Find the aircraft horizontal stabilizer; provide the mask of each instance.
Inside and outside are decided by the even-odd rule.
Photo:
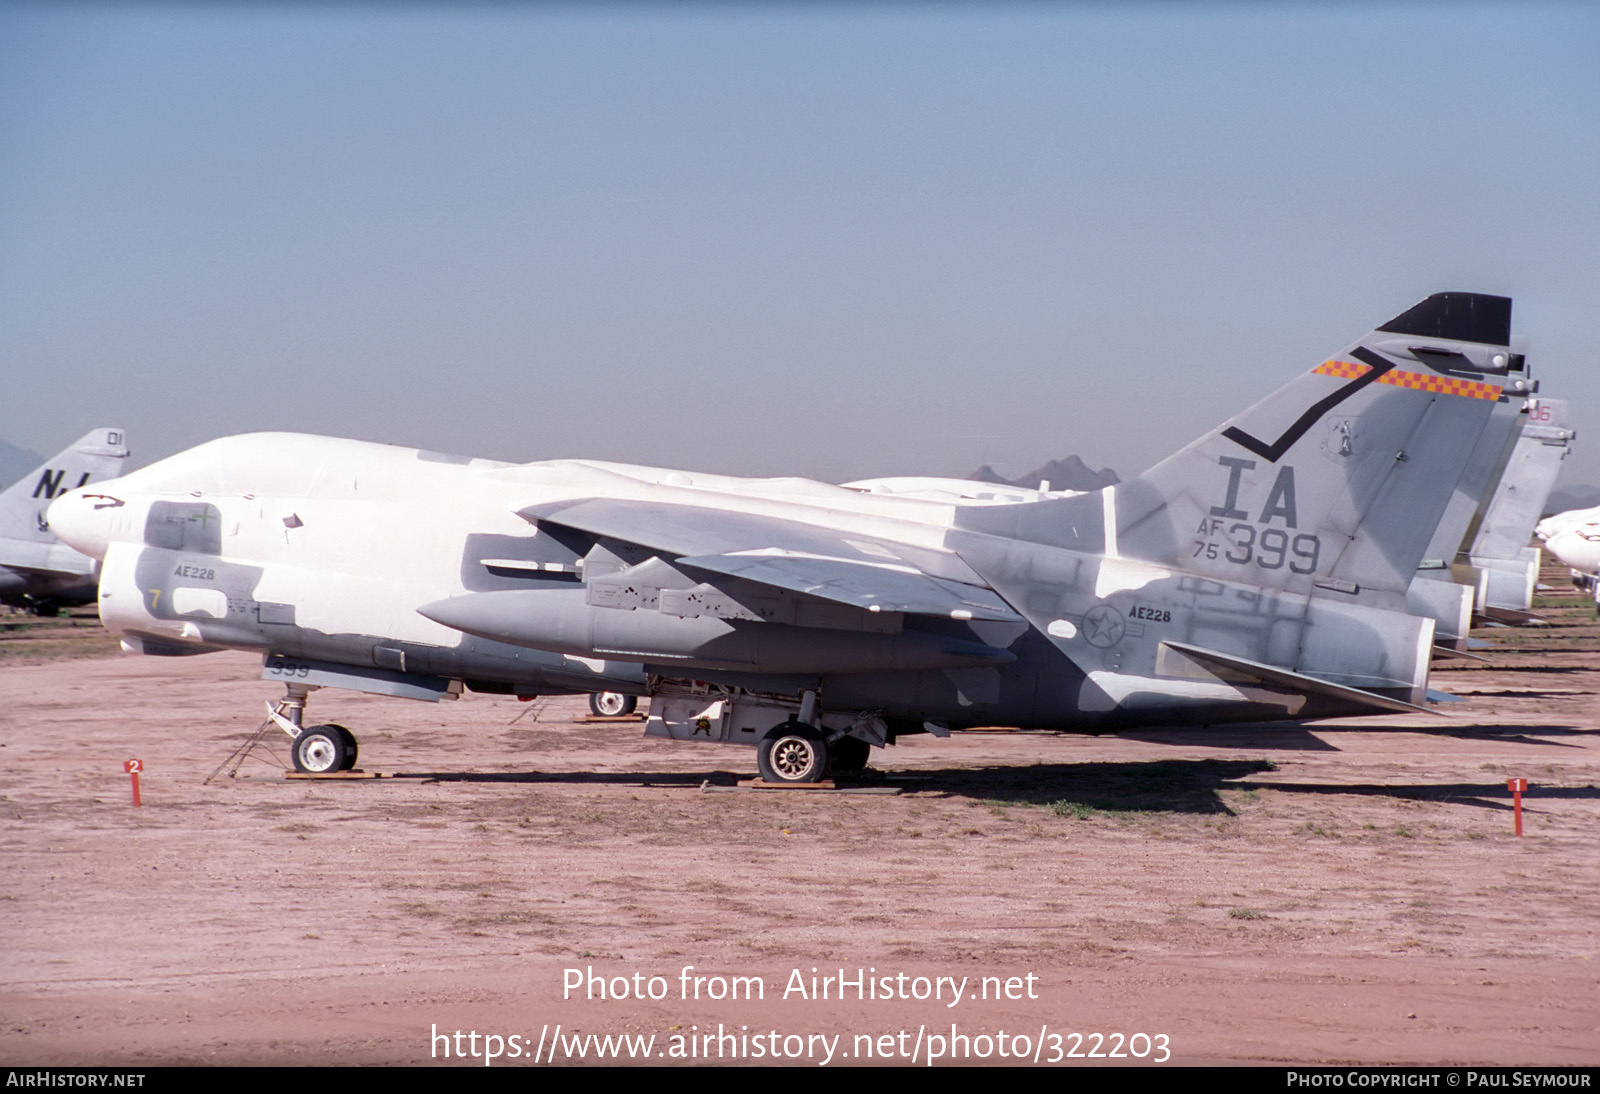
[[[1210,668],[1221,670],[1227,678],[1241,675],[1252,678],[1266,685],[1324,697],[1396,713],[1419,713],[1442,716],[1437,712],[1418,705],[1359,689],[1333,683],[1286,669],[1183,643],[1167,640],[1162,645]]]

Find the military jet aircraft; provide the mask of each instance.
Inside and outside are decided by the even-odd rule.
[[[1600,581],[1595,580],[1600,571],[1600,507],[1568,511],[1545,518],[1535,528],[1536,533],[1553,555],[1572,570],[1575,584],[1591,593],[1600,609]]]
[[[802,479],[747,479],[610,463],[566,461],[513,465],[331,438],[270,433],[224,438],[55,501],[50,522],[72,546],[103,560],[100,617],[132,650],[169,655],[235,647],[262,651],[265,677],[288,685],[279,716],[302,770],[333,770],[353,763],[354,739],[343,727],[302,725],[308,692],[324,685],[435,700],[468,689],[515,694],[610,691],[650,698],[649,736],[752,744],[765,779],[803,783],[867,763],[870,749],[909,734],[981,726],[1049,727],[1083,731],[1423,711],[1434,622],[1407,613],[1406,592],[1472,451],[1501,400],[1529,393],[1524,359],[1509,349],[1509,298],[1441,292],[1402,313],[1134,479],[1096,492],[975,491],[924,479],[835,486]]]
[[[0,603],[26,608],[40,615],[55,615],[61,607],[94,602],[96,585],[94,560],[62,543],[47,525],[46,510],[52,500],[74,488],[117,475],[129,453],[123,429],[101,427],[93,430],[0,493]]]

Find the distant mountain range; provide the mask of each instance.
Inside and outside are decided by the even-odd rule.
[[[1107,467],[1097,471],[1090,468],[1075,454],[1062,459],[1053,460],[1033,471],[1014,479],[1004,478],[987,463],[966,477],[971,480],[995,484],[1037,489],[1042,481],[1048,481],[1051,490],[1090,491],[1117,484],[1120,480],[1117,474]]]
[[[33,452],[16,447],[0,440],[0,490],[5,488],[44,463],[44,457]]]
[[[1584,509],[1600,506],[1600,486],[1588,484],[1576,484],[1562,487],[1552,492],[1545,506],[1545,514],[1559,513],[1577,509]]]

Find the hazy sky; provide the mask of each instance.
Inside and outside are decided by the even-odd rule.
[[[964,474],[985,461],[1012,475],[1068,452],[1131,475],[1434,290],[1510,294],[1535,377],[1573,403],[1580,435],[1567,480],[1600,482],[1600,359],[1600,6],[1589,4],[1147,4],[454,5],[8,4],[0,7],[0,438],[48,454],[96,424],[127,426],[140,463],[219,435],[266,429],[314,431],[522,461],[576,455],[754,475]]]

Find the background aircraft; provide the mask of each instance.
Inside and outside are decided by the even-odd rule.
[[[1600,610],[1600,581],[1595,580],[1600,571],[1600,506],[1559,513],[1540,521],[1535,530],[1547,550],[1573,571],[1575,583],[1593,594],[1598,610]]]
[[[1470,627],[1486,622],[1496,624],[1529,622],[1539,566],[1539,551],[1527,544],[1575,435],[1565,424],[1566,403],[1562,400],[1505,398],[1496,408],[1465,465],[1450,502],[1433,535],[1407,597],[1411,612],[1435,619],[1435,643],[1442,649],[1466,649]]]
[[[831,485],[800,479],[754,480],[580,460],[514,465],[329,438],[265,433],[217,440],[53,504],[50,521],[69,543],[103,560],[100,617],[132,649],[159,655],[244,647],[264,652],[266,676],[288,685],[281,717],[302,770],[332,770],[353,761],[353,740],[340,726],[302,727],[308,691],[330,685],[435,700],[468,688],[489,692],[610,691],[651,697],[648,735],[751,744],[768,780],[813,781],[906,734],[991,724],[1101,731],[1149,724],[1208,724],[1423,710],[1434,623],[1406,612],[1406,593],[1474,451],[1506,399],[1529,395],[1523,358],[1509,350],[1510,299],[1445,292],[1423,301],[1136,478],[1095,492],[1058,496],[1025,491],[941,498]]]
[[[0,603],[25,608],[42,615],[53,615],[62,607],[94,602],[96,585],[94,561],[60,541],[48,526],[46,511],[52,500],[75,488],[116,476],[129,454],[123,429],[101,427],[93,430],[0,493]]]
[[[1529,612],[1537,582],[1540,551],[1527,545],[1553,489],[1562,464],[1570,454],[1576,433],[1568,424],[1567,401],[1540,397],[1528,401],[1523,427],[1500,482],[1477,520],[1475,532],[1464,550],[1468,578],[1476,586],[1479,614],[1492,619]]]

